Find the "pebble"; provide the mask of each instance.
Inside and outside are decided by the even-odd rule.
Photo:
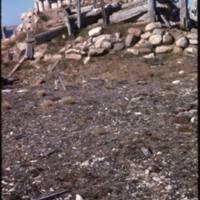
[[[191,118],[190,121],[192,124],[195,123],[196,119],[197,120],[196,116],[195,116]]]
[[[76,200],[83,200],[83,196],[82,198],[79,194],[76,194]]]
[[[164,188],[168,191],[172,189],[172,186],[170,185],[168,185]]]
[[[175,80],[171,83],[175,85],[176,85],[180,83],[180,80]]]
[[[90,56],[87,56],[84,60],[83,62],[85,66],[87,63],[90,63],[88,62],[92,59],[91,58]]]
[[[150,148],[142,147],[141,146],[141,150],[145,156],[149,156],[153,154],[152,150]]]
[[[183,69],[182,71],[181,69],[178,73],[181,75],[185,74],[184,73]]]
[[[29,91],[26,89],[21,89],[16,92],[18,93],[25,93]]]

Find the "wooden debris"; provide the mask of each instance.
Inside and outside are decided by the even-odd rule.
[[[53,72],[56,67],[58,64],[60,60],[57,60],[53,65],[49,65],[48,67],[48,71],[51,72]]]
[[[58,74],[58,79],[61,85],[62,86],[64,91],[66,91],[66,88],[63,80],[61,76],[59,75]]]
[[[18,64],[16,65],[8,75],[8,77],[11,77],[20,67],[26,59],[25,57],[26,56],[22,57]]]
[[[142,5],[144,6],[135,7],[121,10],[117,12],[112,14],[109,18],[109,22],[112,23],[119,23],[124,21],[129,20],[133,18],[141,15],[142,14],[146,13],[148,9],[147,5]]]

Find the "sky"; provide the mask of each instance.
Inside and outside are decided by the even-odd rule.
[[[1,0],[2,6],[2,14],[1,12],[2,18],[2,25],[17,25],[21,23],[20,17],[22,13],[33,9],[33,4],[34,0]],[[190,5],[192,0],[189,0],[189,5]]]
[[[2,14],[1,12],[2,20],[2,25],[17,25],[21,23],[20,17],[22,13],[33,9],[33,4],[34,0],[1,0],[1,4]]]

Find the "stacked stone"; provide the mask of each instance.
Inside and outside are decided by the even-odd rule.
[[[172,29],[170,30],[166,30],[166,28],[159,22],[155,22],[148,24],[145,26],[145,30],[143,34],[141,36],[139,41],[131,48],[127,49],[127,51],[134,54],[134,55],[145,54],[149,54],[150,58],[156,54],[169,53],[169,52],[178,53],[184,52],[187,53],[196,53],[197,51],[197,46],[198,42],[197,37],[197,31],[193,30],[191,31],[193,32],[184,32],[180,30],[176,30],[176,31]],[[178,31],[179,32],[178,36],[177,34],[173,34],[173,30],[174,32]]]
[[[166,30],[160,22],[147,24],[144,31],[144,33],[140,28],[136,28],[132,27],[127,30],[127,35],[123,38],[119,32],[112,34],[102,34],[103,29],[102,27],[98,27],[91,29],[88,33],[89,37],[86,41],[83,37],[78,37],[74,42],[65,52],[65,57],[68,59],[81,60],[85,55],[86,57],[83,63],[87,63],[91,57],[96,56],[103,55],[107,53],[113,53],[122,50],[126,48],[126,51],[134,55],[142,55],[146,58],[153,58],[156,54],[171,53],[176,53],[197,54],[197,46],[198,42],[197,37],[197,30],[193,30],[189,32],[186,32],[179,30],[174,31],[178,33],[178,35],[173,33],[173,29],[171,30]]]

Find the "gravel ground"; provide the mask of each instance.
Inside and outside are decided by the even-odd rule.
[[[86,200],[126,200],[130,199],[143,200],[197,200],[197,194],[197,61],[196,56],[169,55],[159,56],[154,59],[146,60],[141,57],[132,56],[122,51],[122,53],[113,55],[109,54],[102,57],[92,58],[91,62],[84,66],[81,62],[62,61],[53,73],[48,73],[46,63],[36,67],[30,64],[24,64],[14,76],[17,80],[14,84],[4,86],[2,92],[2,157],[3,161],[2,168],[2,199],[9,200],[33,199],[66,190],[61,199],[78,199],[77,194]],[[58,72],[65,83],[66,91],[59,85],[55,89],[55,81]],[[3,69],[3,74],[7,74],[13,66],[8,66]]]

